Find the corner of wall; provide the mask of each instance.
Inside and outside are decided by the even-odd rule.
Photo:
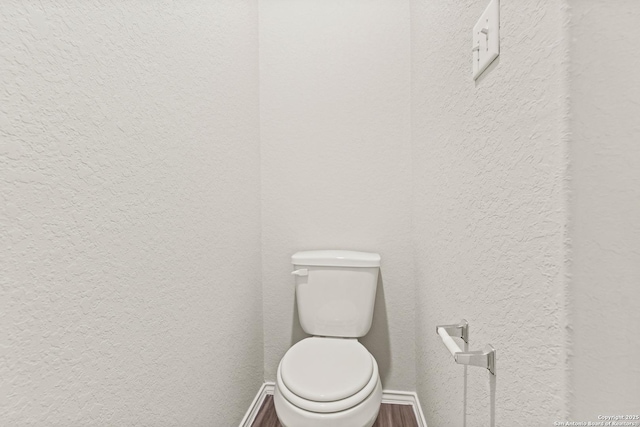
[[[562,312],[561,323],[564,338],[563,347],[563,356],[564,370],[562,404],[563,411],[562,416],[566,420],[570,413],[571,397],[571,355],[573,337],[572,330],[572,321],[571,314],[573,307],[570,296],[572,251],[571,230],[571,174],[572,168],[570,146],[572,137],[571,122],[570,75],[571,60],[570,55],[571,33],[571,7],[568,0],[560,0],[560,12],[562,16],[561,25],[562,67],[562,78],[561,89],[562,105],[560,111],[562,128],[561,133],[564,169],[562,184],[562,188],[564,224],[563,255],[564,260],[563,265],[561,301]]]

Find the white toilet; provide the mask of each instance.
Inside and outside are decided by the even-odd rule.
[[[376,421],[382,398],[382,388],[376,360],[357,339],[367,334],[371,327],[380,261],[379,254],[338,250],[301,251],[292,256],[296,288],[296,298],[300,323],[305,332],[313,336],[300,341],[288,350],[278,366],[274,402],[277,415],[283,427],[369,427]]]

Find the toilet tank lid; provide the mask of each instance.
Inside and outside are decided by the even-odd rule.
[[[379,254],[375,253],[341,250],[315,250],[311,251],[303,251],[295,253],[292,257],[292,264],[296,265],[313,266],[327,266],[350,267],[379,267],[381,258]]]

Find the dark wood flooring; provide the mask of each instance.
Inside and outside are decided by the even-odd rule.
[[[413,410],[412,406],[408,405],[396,405],[383,403],[376,421],[372,427],[418,427]],[[276,415],[273,399],[273,395],[268,395],[265,399],[251,427],[281,427]]]

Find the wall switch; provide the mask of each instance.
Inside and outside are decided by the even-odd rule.
[[[487,67],[498,57],[499,53],[499,0],[491,0],[489,4],[473,28],[473,77],[475,81]]]

